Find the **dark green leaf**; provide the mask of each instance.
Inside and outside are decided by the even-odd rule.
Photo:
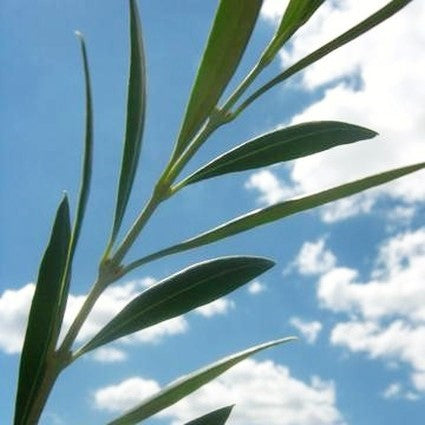
[[[130,65],[128,87],[126,126],[124,142],[124,147],[120,174],[118,194],[113,228],[111,240],[114,241],[120,228],[125,211],[130,195],[136,172],[140,154],[145,117],[146,101],[146,69],[142,36],[141,25],[137,8],[136,0],[129,0],[130,8]]]
[[[371,130],[342,122],[330,121],[305,123],[278,130],[261,136],[245,143],[218,157],[194,173],[181,183],[189,184],[219,175],[261,167],[310,155],[339,145],[346,144],[374,137],[377,133]]]
[[[231,405],[211,412],[198,418],[186,423],[185,425],[224,425],[229,417],[234,405]]]
[[[86,209],[90,188],[92,172],[93,140],[93,121],[92,102],[89,67],[85,43],[81,33],[76,32],[80,42],[83,63],[83,67],[85,82],[85,99],[86,107],[84,151],[83,163],[78,204],[76,214],[75,222],[73,226],[67,263],[63,278],[59,304],[59,309],[54,339],[55,343],[59,335],[68,296],[72,265],[73,258],[78,241]]]
[[[294,340],[294,337],[288,337],[255,346],[244,351],[232,355],[188,375],[182,377],[170,384],[161,391],[148,399],[129,411],[119,418],[112,421],[107,425],[132,425],[137,423],[172,405],[214,379],[238,363],[252,355],[265,349]]]
[[[86,352],[126,335],[146,328],[168,319],[178,316],[217,299],[231,292],[264,272],[275,264],[270,260],[256,257],[224,257],[200,263],[189,267],[169,277],[157,284],[149,288],[131,302],[89,342],[81,349],[80,353]]]
[[[216,105],[220,97],[234,73],[239,63],[248,42],[258,16],[262,2],[262,0],[251,0],[244,2],[237,0],[221,0],[217,11],[191,93],[178,139],[174,155],[177,156],[184,151],[192,137],[197,133]]]
[[[252,103],[256,99],[277,84],[283,81],[317,61],[333,51],[362,35],[389,18],[399,11],[413,0],[393,0],[375,13],[333,40],[329,42],[294,64],[257,90],[244,101],[233,114],[237,115]]]
[[[67,197],[64,197],[58,209],[49,242],[41,263],[30,312],[28,322],[20,364],[14,423],[16,425],[26,425],[28,415],[33,407],[38,390],[45,376],[46,364],[54,348],[51,344],[58,312],[61,292],[61,285],[69,250],[71,232],[70,228],[69,209]]]
[[[268,62],[272,60],[278,51],[292,36],[298,29],[306,23],[319,7],[323,4],[324,0],[290,0],[275,35],[266,49],[262,56],[262,60]]]
[[[261,209],[255,210],[206,232],[173,246],[157,252],[134,262],[126,267],[125,273],[153,260],[169,255],[202,246],[231,236],[270,222],[341,199],[355,194],[376,186],[386,183],[403,176],[425,168],[425,162],[403,167],[371,176],[352,182],[310,195],[283,202]]]
[[[79,37],[81,44],[81,48],[85,81],[85,94],[86,108],[85,131],[85,138],[83,164],[81,179],[81,183],[76,217],[74,225],[70,252],[70,256],[73,256],[79,237],[85,212],[90,189],[91,178],[92,174],[93,140],[93,121],[92,100],[89,67],[85,43],[81,34],[77,31],[77,36]]]

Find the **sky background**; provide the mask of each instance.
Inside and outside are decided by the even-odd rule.
[[[425,271],[424,172],[420,173],[357,196],[245,233],[216,244],[147,264],[107,290],[92,314],[77,343],[90,337],[142,289],[178,270],[202,260],[227,255],[257,255],[273,258],[277,264],[270,272],[218,302],[109,345],[77,362],[59,378],[41,421],[42,425],[103,424],[172,380],[221,357],[254,344],[288,335],[299,335],[300,341],[270,350],[240,364],[224,376],[146,423],[177,425],[216,408],[237,403],[228,425],[318,425],[421,424],[425,407]],[[78,28],[86,37],[92,77],[95,120],[94,171],[90,201],[76,258],[65,324],[69,325],[93,279],[111,227],[125,113],[128,43],[127,6],[121,1],[3,0],[0,15],[0,120],[0,205],[1,257],[0,280],[0,424],[11,424],[20,350],[38,265],[49,234],[52,218],[63,191],[67,190],[74,211],[77,194],[84,118],[84,94],[79,47],[73,32]],[[160,208],[128,256],[132,260],[208,229],[252,209],[394,167],[425,160],[424,40],[425,2],[417,0],[391,20],[263,96],[235,122],[219,130],[200,151],[185,173],[241,142],[276,127],[312,120],[339,119],[379,131],[378,138],[270,168],[213,179],[186,189]],[[139,1],[148,63],[148,109],[142,156],[124,228],[135,218],[169,156],[217,2],[188,0]],[[328,0],[259,80],[264,81],[383,5],[385,1]],[[266,0],[246,55],[226,94],[249,70],[272,35],[286,1]]]

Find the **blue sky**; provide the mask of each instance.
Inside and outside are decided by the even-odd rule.
[[[204,259],[236,254],[268,256],[278,263],[270,272],[219,302],[106,347],[74,364],[58,381],[41,421],[42,425],[101,424],[175,378],[223,356],[257,343],[287,335],[300,335],[300,341],[271,350],[245,362],[214,383],[147,423],[175,425],[227,404],[237,403],[230,425],[279,424],[287,425],[398,424],[406,420],[412,425],[422,423],[425,404],[425,273],[424,172],[378,189],[220,242],[211,246],[153,262],[114,285],[100,301],[79,342],[90,336],[140,290],[175,271]],[[89,207],[76,259],[66,323],[71,320],[96,274],[96,264],[103,251],[111,224],[123,129],[128,46],[126,2],[42,0],[35,5],[27,1],[4,0],[1,13],[1,174],[0,365],[0,423],[11,423],[19,353],[37,269],[57,203],[66,189],[75,209],[83,132],[83,84],[78,44],[73,33],[78,28],[86,37],[92,76],[95,118],[95,166]],[[264,96],[233,124],[219,130],[187,168],[188,172],[231,147],[277,126],[318,119],[339,119],[372,128],[380,133],[379,138],[275,167],[219,178],[186,189],[161,207],[128,257],[134,259],[204,230],[257,207],[393,167],[416,162],[425,158],[423,112],[425,59],[423,55],[425,4],[416,0],[402,12],[377,29]],[[148,114],[141,162],[124,228],[132,222],[165,164],[173,145],[216,1],[139,1],[148,63]],[[383,0],[363,1],[327,1],[264,75],[263,81],[383,5]],[[267,0],[245,57],[229,90],[246,74],[273,33],[283,1]]]

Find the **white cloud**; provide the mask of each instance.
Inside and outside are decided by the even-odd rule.
[[[270,21],[274,24],[277,24],[282,15],[283,11],[285,10],[289,0],[265,0],[262,7],[261,12],[262,17]]]
[[[113,363],[125,361],[127,358],[127,354],[125,351],[118,349],[114,347],[101,347],[92,353],[92,358],[97,361],[104,363]]]
[[[17,353],[21,351],[30,306],[35,285],[31,283],[19,289],[6,291],[0,295],[0,349],[9,354]],[[81,343],[92,337],[133,299],[148,287],[156,283],[155,279],[149,277],[131,281],[118,285],[113,285],[102,294],[89,316],[76,341]],[[120,339],[117,343],[125,345],[129,344],[146,343],[155,344],[170,336],[185,333],[189,326],[187,319],[182,315]],[[235,306],[233,301],[226,299],[220,299],[194,310],[204,317],[211,317],[215,315],[225,314]],[[70,294],[64,319],[64,329],[62,336],[69,327],[84,301],[86,296]],[[102,362],[123,361],[126,355],[122,349],[106,347],[93,353],[92,358]]]
[[[222,298],[200,307],[195,309],[195,313],[199,314],[204,317],[208,318],[212,317],[216,315],[222,315],[227,314],[229,310],[234,308],[235,306],[234,302],[228,299]]]
[[[260,196],[258,199],[258,203],[268,205],[288,199],[296,194],[296,190],[288,186],[282,181],[279,180],[270,170],[266,169],[252,174],[245,184],[245,188],[251,190],[256,190],[260,192]]]
[[[291,325],[295,327],[304,337],[309,344],[314,344],[316,341],[319,334],[322,329],[322,324],[317,321],[305,321],[297,317],[292,317],[289,321]]]
[[[163,412],[158,416],[171,419],[173,425],[181,424],[214,409],[230,403],[237,403],[229,420],[229,425],[254,425],[260,423],[271,425],[340,425],[345,423],[336,406],[335,388],[333,383],[324,381],[317,377],[312,377],[310,383],[305,383],[291,376],[288,368],[269,361],[261,362],[249,359],[236,366],[228,372]],[[95,394],[95,407],[103,409],[119,412],[134,405],[143,398],[151,394],[150,390],[158,390],[158,385],[154,382],[144,380],[140,378],[132,378],[117,385],[98,390]]]
[[[396,398],[401,395],[402,387],[400,383],[393,383],[389,385],[388,386],[383,392],[382,395],[383,398],[387,399]]]
[[[327,119],[343,120],[375,129],[382,135],[373,140],[339,148],[294,161],[290,168],[290,184],[303,194],[313,192],[387,169],[423,160],[425,156],[423,102],[425,95],[424,73],[425,57],[421,54],[425,40],[425,34],[421,29],[425,20],[425,2],[413,2],[400,13],[354,42],[334,52],[305,71],[297,81],[299,90],[310,91],[325,87],[323,96],[292,119],[290,124],[304,121]],[[280,60],[284,68],[342,32],[384,5],[387,1],[377,0],[362,2],[354,0],[343,0],[339,2],[326,2],[306,25],[294,36],[291,48],[281,51]],[[377,199],[384,195],[400,201],[408,208],[425,199],[424,172],[420,172],[356,197],[336,203],[321,210],[322,219],[331,222],[370,211]],[[280,186],[290,193],[289,185],[280,181],[270,170],[266,181],[274,183],[260,185],[258,172],[250,176],[250,187],[260,189],[260,202],[268,203],[278,198]],[[275,23],[278,15],[278,1],[267,0],[262,16]]]
[[[411,382],[417,391],[425,391],[425,288],[423,280],[425,273],[425,227],[414,231],[408,231],[395,236],[381,244],[369,278],[360,279],[358,270],[336,266],[322,275],[319,279],[317,287],[317,296],[322,307],[335,312],[344,313],[350,317],[348,321],[338,323],[331,332],[331,344],[348,348],[352,352],[366,353],[371,358],[394,362],[403,362],[411,367]],[[407,392],[403,398],[416,399],[414,393]]]
[[[17,353],[21,351],[28,316],[35,285],[30,283],[19,289],[13,290],[6,290],[0,297],[0,349],[9,354]],[[112,286],[105,291],[100,298],[82,329],[77,341],[82,342],[93,336],[130,301],[144,289],[155,281],[151,278],[146,278]],[[187,320],[180,316],[131,335],[120,340],[120,343],[158,343],[165,337],[186,332],[188,328]],[[85,296],[70,294],[64,319],[64,330],[68,329],[71,323],[84,301]],[[100,353],[100,357],[106,358]]]
[[[396,382],[388,385],[381,394],[384,399],[405,399],[411,401],[415,401],[419,399],[420,398],[418,394],[410,391],[404,391],[403,388],[402,384],[398,382]]]
[[[252,295],[256,295],[265,291],[266,289],[266,288],[265,284],[258,280],[254,280],[248,287],[248,292]]]
[[[98,390],[94,393],[94,406],[99,409],[111,412],[119,412],[127,410],[137,404],[143,399],[148,397],[154,394],[160,390],[160,386],[156,381],[144,379],[137,377],[131,377],[116,385],[112,385]]]
[[[395,236],[381,246],[371,280],[364,282],[358,281],[358,274],[356,270],[339,267],[331,270],[320,278],[318,288],[318,298],[325,307],[334,311],[348,311],[358,313],[368,319],[377,319],[395,315],[399,315],[412,321],[419,322],[425,322],[425,287],[422,280],[425,275],[425,228],[412,232],[408,232]]]
[[[310,275],[321,274],[335,267],[336,259],[333,253],[329,250],[325,248],[325,239],[323,237],[314,242],[305,242],[302,246],[298,255],[292,265],[292,266],[296,268],[299,273],[303,275]]]
[[[9,354],[19,353],[22,347],[29,309],[34,289],[34,285],[30,283],[17,290],[10,289],[6,290],[0,297],[0,349]]]

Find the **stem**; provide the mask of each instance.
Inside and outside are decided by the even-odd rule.
[[[119,265],[126,254],[131,247],[153,213],[165,197],[165,194],[159,195],[156,189],[153,194],[143,209],[117,249],[115,253],[110,260],[114,265]]]
[[[113,279],[107,279],[100,277],[93,285],[79,312],[75,318],[64,339],[58,351],[61,355],[65,356],[69,353],[76,338],[84,323],[92,309],[97,300],[103,291],[107,283],[108,283]]]
[[[59,364],[56,356],[51,359],[52,361],[48,363],[45,376],[37,393],[37,396],[25,421],[25,425],[37,425],[45,405],[54,385],[59,374],[62,369],[58,366]]]
[[[244,79],[236,89],[230,96],[221,109],[225,113],[229,112],[230,110],[240,98],[255,79],[261,72],[267,64],[262,57],[255,65]]]
[[[409,4],[413,0],[393,0],[382,8],[342,34],[319,48],[297,62],[278,75],[270,81],[262,86],[247,98],[235,111],[230,114],[232,118],[235,118],[259,97],[277,84],[282,82],[303,69],[322,58],[333,51],[352,41],[394,15],[400,10]]]

